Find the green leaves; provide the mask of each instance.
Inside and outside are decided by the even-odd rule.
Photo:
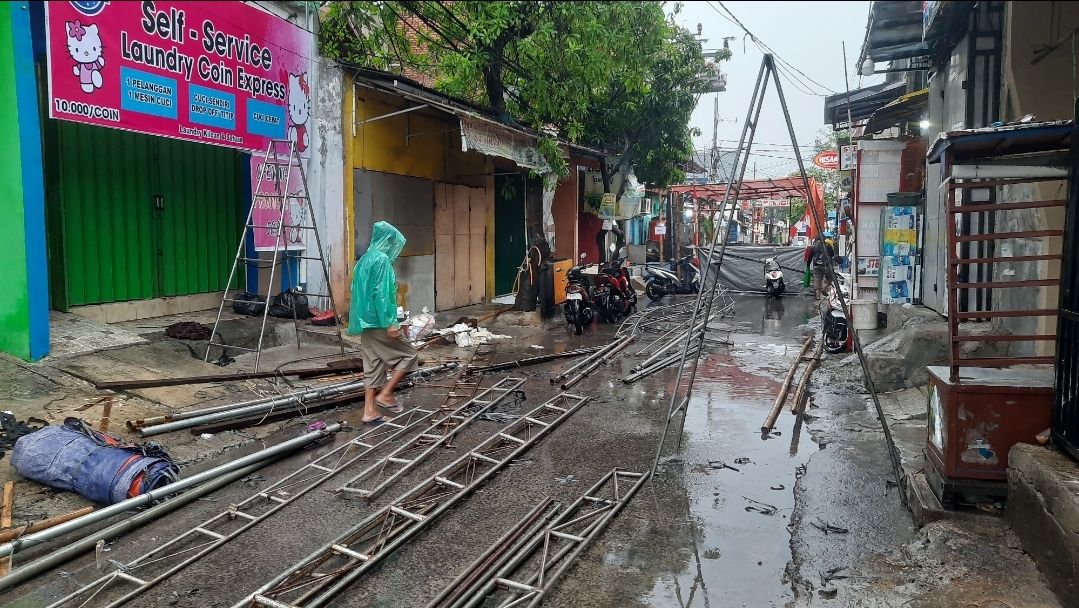
[[[436,1],[334,2],[323,15],[319,49],[328,56],[350,64],[395,70],[407,68],[432,76],[438,90],[493,108],[497,113],[538,131],[553,126],[564,140],[623,153],[621,167],[637,166],[638,178],[662,187],[682,177],[676,166],[683,163],[691,150],[688,124],[704,64],[700,44],[691,33],[669,21],[661,1],[597,2],[459,0],[445,3]],[[557,174],[564,175],[566,162],[554,138],[543,137],[539,147]]]

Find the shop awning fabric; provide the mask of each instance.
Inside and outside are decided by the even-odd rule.
[[[758,180],[745,180],[735,186],[731,194],[731,200],[744,201],[793,197],[807,200],[809,208],[817,210],[813,213],[807,213],[809,220],[809,236],[812,237],[816,234],[815,217],[825,217],[824,194],[823,185],[812,178],[808,178],[809,192],[800,177],[789,177]],[[726,195],[728,187],[727,183],[715,183],[711,184],[683,184],[669,187],[667,191],[678,194],[688,194],[696,198],[703,198],[722,201]]]

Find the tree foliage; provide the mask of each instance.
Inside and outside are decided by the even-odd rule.
[[[545,133],[540,147],[555,172],[563,176],[568,169],[551,134],[569,142],[607,149],[619,157],[619,169],[635,166],[639,179],[662,187],[683,178],[678,168],[693,148],[687,129],[704,63],[699,42],[686,30],[672,23],[660,2],[466,1],[448,1],[332,2],[323,17],[319,48],[325,55],[353,65],[400,71],[413,70],[432,78],[439,91],[491,107],[503,122],[520,124]]]

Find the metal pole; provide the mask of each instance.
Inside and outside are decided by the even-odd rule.
[[[897,483],[904,478],[901,462],[894,448],[894,441],[879,399],[858,332],[851,330],[855,351],[858,356],[866,384],[872,398],[877,415],[887,442],[890,458]],[[799,149],[793,125],[779,78],[775,76],[776,87],[784,117],[795,150]],[[823,247],[823,233],[818,229],[817,238],[829,259],[826,269],[829,281],[837,287],[833,261],[827,247]],[[796,154],[799,170],[808,195],[809,193],[808,178],[805,171],[804,162],[800,155]],[[835,288],[844,319],[847,317],[847,303],[841,289]],[[818,210],[809,204],[818,226],[825,226]],[[901,499],[905,505],[907,501],[904,493],[899,492]],[[766,60],[772,62],[771,55],[766,55]]]
[[[17,569],[0,579],[0,591],[9,589],[53,568],[61,565],[94,548],[99,541],[114,538],[163,516],[256,471],[267,464],[270,460],[264,460],[239,469],[212,480],[172,499],[168,500],[92,534],[69,543],[63,547]]]
[[[676,410],[676,405],[679,401],[679,391],[691,340],[687,339],[683,345],[682,354],[679,364],[679,370],[672,392],[667,415],[667,421],[661,435],[659,443],[650,473],[652,476],[658,466],[660,457],[672,416]],[[717,240],[722,229],[722,225],[714,232],[712,242],[708,252],[707,263],[703,263],[704,268],[701,287],[698,292],[691,318],[691,325],[694,325],[700,311],[702,304]],[[748,113],[752,117],[754,107],[762,101],[763,95],[762,87],[764,79],[767,62],[762,62],[757,78]],[[741,161],[744,165],[743,150],[752,125],[755,131],[755,123],[751,120],[747,120],[744,126],[735,155],[735,168]],[[726,203],[733,185],[732,181],[728,180],[724,201],[723,212],[727,214]],[[715,288],[718,284],[719,274],[717,269],[715,281],[710,294],[714,294]],[[725,246],[727,240],[725,237],[723,241]]]
[[[589,366],[583,370],[576,376],[564,382],[561,386],[562,390],[567,390],[590,374],[601,365],[616,354],[630,345],[637,338],[634,336],[628,336],[620,342],[618,346],[608,351],[601,357],[597,359]]]
[[[577,363],[560,374],[551,379],[551,383],[557,383],[584,366],[588,365],[605,354],[611,349],[619,345],[627,337],[621,337],[608,344],[585,359]]]
[[[193,476],[97,510],[87,515],[39,532],[27,535],[6,543],[0,544],[0,557],[6,556],[77,530],[115,515],[129,511],[167,497],[250,464],[257,463],[272,457],[289,452],[336,433],[344,427],[341,423],[336,423],[319,430],[311,431],[292,439],[207,470]]]
[[[233,419],[268,412],[277,408],[295,404],[300,405],[317,403],[328,398],[356,392],[362,392],[365,386],[363,381],[356,381],[334,387],[328,387],[282,397],[259,404],[227,410],[143,428],[138,430],[139,437],[147,437],[219,421]]]

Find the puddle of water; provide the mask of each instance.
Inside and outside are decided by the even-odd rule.
[[[803,323],[812,302],[790,297],[787,311],[798,308],[799,312],[782,318],[782,333],[768,334],[768,328],[758,324],[758,332],[788,339],[770,340],[749,336],[728,354],[713,354],[702,365],[687,413],[682,454],[690,517],[697,530],[687,534],[687,550],[693,555],[684,571],[659,578],[643,602],[651,606],[782,606],[793,597],[789,584],[783,580],[786,567],[791,557],[789,523],[793,511],[796,470],[818,449],[803,430],[792,443],[795,417],[784,411],[776,426],[780,434],[762,441],[759,428],[774,400],[783,377],[797,348],[795,327]],[[764,297],[745,297],[739,301],[740,318],[733,321],[743,329],[741,318],[764,305]]]

